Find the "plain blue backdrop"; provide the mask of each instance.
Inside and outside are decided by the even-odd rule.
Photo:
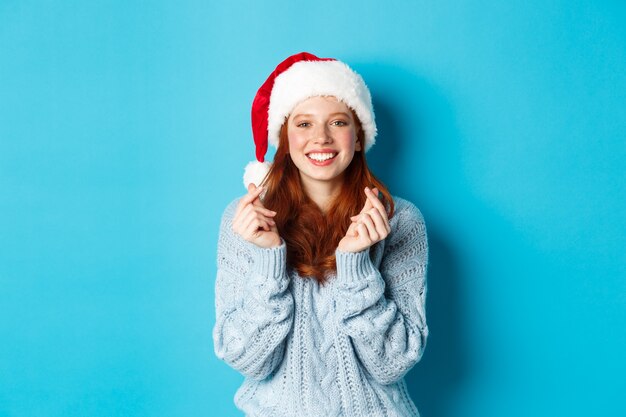
[[[626,104],[626,5],[617,1],[320,1],[316,2],[162,1],[4,1],[0,2],[0,417],[144,416],[238,416],[232,397],[243,378],[214,357],[212,340],[216,240],[221,213],[227,203],[245,191],[241,182],[243,168],[254,156],[248,112],[256,90],[282,58],[302,50],[343,60],[362,74],[372,91],[379,129],[378,142],[367,155],[373,168],[393,193],[415,202],[426,217],[430,246],[428,317],[431,334],[423,360],[407,375],[410,391],[423,417],[626,416]]]

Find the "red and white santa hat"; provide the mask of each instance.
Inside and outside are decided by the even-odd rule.
[[[251,112],[253,136],[256,148],[256,161],[251,162],[246,166],[244,174],[244,186],[253,183],[258,186],[262,182],[270,168],[270,163],[264,161],[269,143],[276,147],[278,146],[281,127],[297,104],[308,98],[316,96],[333,96],[343,102],[355,112],[364,131],[364,151],[369,150],[374,143],[377,131],[370,92],[361,76],[344,63],[331,58],[319,58],[307,52],[302,52],[289,57],[279,64],[259,89],[254,99]]]

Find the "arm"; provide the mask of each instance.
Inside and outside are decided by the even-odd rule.
[[[292,326],[293,310],[293,298],[288,289],[289,280],[286,271],[286,247],[284,241],[280,246],[273,248],[261,248],[245,240],[232,231],[232,220],[236,205],[232,203],[226,210],[222,219],[218,244],[217,275],[215,291],[216,313],[216,322],[213,332],[215,354],[232,367],[248,377],[259,380],[266,379],[282,360],[284,349],[284,341]]]
[[[426,289],[426,277],[428,258],[427,236],[423,217],[417,208],[409,203],[390,220],[392,231],[387,239],[379,271],[372,263],[368,249],[355,253],[337,251],[337,287],[335,293],[339,328],[350,336],[357,355],[366,370],[381,384],[391,384],[402,378],[422,356],[428,334],[425,313]]]

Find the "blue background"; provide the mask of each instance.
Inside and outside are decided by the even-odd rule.
[[[240,181],[244,165],[254,157],[248,111],[256,90],[281,59],[300,50],[342,59],[361,73],[372,90],[380,134],[376,145],[368,154],[372,167],[393,193],[417,203],[426,218],[430,247],[428,316],[431,334],[424,358],[408,375],[411,394],[424,417],[481,417],[626,415],[626,189],[626,4],[618,1],[410,1],[228,2],[25,1],[0,1],[0,416],[236,416],[232,396],[243,378],[214,357],[212,339],[216,240],[221,212],[228,202],[245,191]]]

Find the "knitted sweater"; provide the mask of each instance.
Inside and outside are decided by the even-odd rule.
[[[428,333],[425,315],[426,279],[428,256],[427,236],[423,217],[418,208],[408,201],[395,197],[396,212],[390,221],[391,231],[386,239],[359,253],[336,251],[337,271],[324,286],[309,278],[303,278],[286,266],[286,247],[283,240],[280,247],[265,249],[248,242],[232,231],[232,220],[238,200],[233,201],[226,209],[221,222],[218,249],[216,291],[216,322],[213,332],[215,354],[246,377],[235,396],[235,405],[249,417],[416,417],[420,414],[408,394],[403,377],[422,356]]]

